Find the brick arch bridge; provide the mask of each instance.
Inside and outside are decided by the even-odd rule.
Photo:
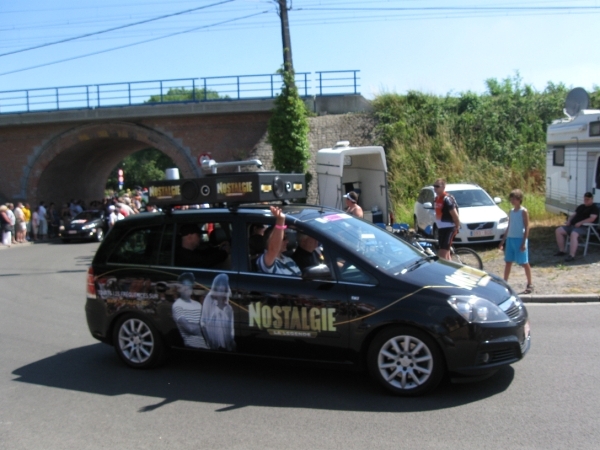
[[[125,157],[137,151],[150,147],[156,148],[171,158],[179,169],[182,177],[196,177],[202,175],[196,160],[201,153],[210,152],[216,161],[242,160],[256,157],[267,158],[271,147],[264,143],[268,122],[273,104],[271,100],[246,101],[216,103],[168,104],[86,110],[74,110],[0,115],[0,201],[27,201],[33,206],[42,200],[61,204],[71,198],[82,199],[86,202],[102,198],[109,174]],[[354,100],[343,97],[344,102],[329,107],[329,112],[337,114],[365,109],[366,101],[359,95]],[[338,135],[329,137],[326,143],[314,143],[318,146],[332,146]]]
[[[20,182],[26,198],[65,200],[73,197],[85,199],[101,199],[104,193],[104,187],[110,173],[119,162],[132,153],[150,147],[156,148],[171,158],[179,169],[182,177],[199,177],[198,168],[189,150],[172,138],[154,129],[133,123],[111,121],[102,123],[76,126],[61,133],[42,146],[38,154],[24,169]]]

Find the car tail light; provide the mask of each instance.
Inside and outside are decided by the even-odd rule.
[[[87,277],[87,288],[86,292],[88,298],[96,298],[96,294],[95,281],[94,272],[92,267],[89,267]]]

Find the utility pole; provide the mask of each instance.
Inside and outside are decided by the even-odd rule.
[[[292,53],[291,41],[289,28],[288,13],[287,0],[277,0],[279,8],[279,13],[281,20],[282,35],[283,51],[284,67],[284,71],[289,72],[293,74],[294,70],[293,68]]]

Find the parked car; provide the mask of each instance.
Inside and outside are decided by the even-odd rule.
[[[108,228],[106,213],[102,210],[86,210],[76,215],[70,222],[59,227],[59,236],[63,242],[69,242],[74,239],[87,240],[93,240],[98,242],[102,241]]]
[[[498,197],[492,198],[486,191],[476,184],[446,184],[446,192],[454,196],[458,205],[461,227],[454,239],[454,243],[499,242],[508,228],[508,216],[498,205],[502,200]],[[435,214],[434,203],[435,195],[433,185],[422,188],[414,205],[414,227],[416,231],[423,232],[427,227],[431,226],[433,236],[437,239],[437,228],[435,224]]]
[[[150,368],[163,362],[169,348],[183,348],[197,353],[212,352],[337,363],[367,368],[375,380],[395,395],[418,396],[435,388],[446,373],[458,377],[481,377],[522,359],[531,346],[528,313],[519,296],[501,278],[423,253],[382,228],[328,207],[290,204],[282,207],[286,215],[286,231],[291,244],[299,232],[318,240],[323,263],[305,268],[301,277],[258,273],[252,233],[257,224],[274,225],[274,219],[266,205],[176,211],[130,216],[116,223],[99,247],[88,272],[86,315],[91,336],[114,347],[119,358],[132,368]],[[228,258],[219,261],[207,256],[205,268],[178,262],[176,254],[190,230],[190,226],[199,231],[198,254],[214,255],[215,248],[230,248]]]

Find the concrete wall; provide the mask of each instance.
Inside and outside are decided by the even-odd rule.
[[[309,171],[314,177],[309,187],[308,198],[308,203],[319,203],[316,170],[316,152],[322,148],[331,148],[336,142],[344,140],[350,141],[350,146],[367,146],[376,144],[374,133],[375,121],[372,115],[365,113],[346,113],[348,114],[318,116],[309,119],[310,128],[309,139],[311,156],[309,162]],[[250,154],[263,162],[263,167],[268,170],[274,170],[272,150],[271,145],[266,143],[266,133]]]

